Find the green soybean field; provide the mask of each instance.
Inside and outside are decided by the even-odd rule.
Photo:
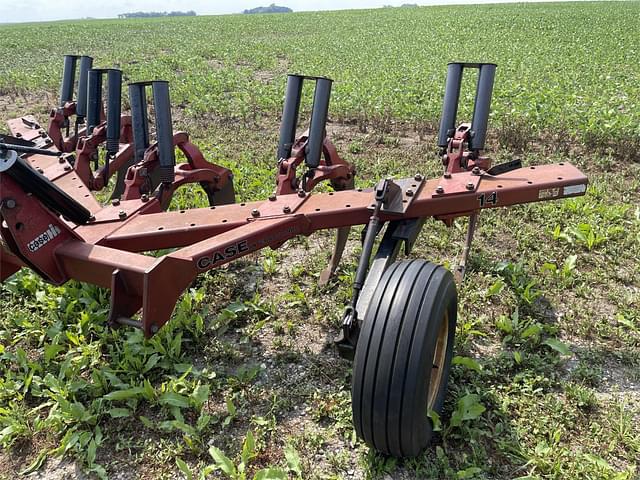
[[[370,187],[385,176],[442,175],[436,140],[448,61],[497,63],[486,152],[496,164],[519,157],[525,165],[570,162],[587,174],[590,183],[585,196],[482,212],[465,279],[460,286],[455,354],[444,412],[431,418],[436,432],[432,444],[417,458],[400,460],[378,454],[356,438],[351,415],[351,363],[339,357],[333,344],[349,299],[361,248],[361,228],[353,228],[337,276],[322,288],[317,281],[332,252],[333,232],[292,239],[277,250],[265,249],[202,275],[180,299],[171,321],[149,340],[138,330],[107,325],[110,291],[73,281],[54,287],[24,268],[0,286],[0,478],[229,479],[639,479],[640,467],[640,1],[429,6],[322,12],[0,24],[0,134],[10,118],[33,113],[43,124],[58,100],[63,54],[91,55],[96,66],[121,68],[126,82],[161,79],[170,81],[174,129],[187,131],[209,160],[232,169],[238,200],[262,200],[274,191],[278,134],[287,73],[328,76],[334,80],[327,131],[342,157],[357,167],[357,187]],[[458,219],[451,228],[431,218],[426,224],[411,254],[453,268],[462,252],[468,221]],[[458,119],[471,120],[475,78],[465,74]],[[207,206],[206,196],[197,188],[175,197],[171,209]],[[303,90],[302,123],[308,122],[313,90]]]

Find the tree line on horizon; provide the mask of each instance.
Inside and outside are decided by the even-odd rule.
[[[139,18],[162,17],[189,16],[197,16],[196,12],[192,10],[181,12],[183,11],[160,12],[141,12],[143,11],[117,14],[119,19],[130,18]]]
[[[278,6],[272,3],[271,5],[264,7],[258,7],[251,9],[246,9],[241,13],[246,14],[250,14],[273,13],[289,13],[294,11],[292,9],[284,6]]]

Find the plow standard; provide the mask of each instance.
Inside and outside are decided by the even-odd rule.
[[[332,258],[319,280],[325,284],[336,270],[351,227],[365,224],[362,252],[353,287],[352,299],[345,311],[342,330],[336,341],[340,354],[354,360],[352,395],[354,425],[359,436],[378,451],[400,457],[415,456],[429,443],[432,427],[427,412],[442,409],[453,351],[457,311],[456,281],[462,281],[479,213],[484,209],[583,195],[588,182],[584,174],[568,163],[523,167],[518,160],[494,166],[483,154],[496,65],[453,63],[448,66],[443,112],[438,139],[444,171],[440,178],[383,179],[372,189],[354,189],[355,168],[341,158],[325,133],[332,81],[322,77],[288,76],[277,156],[276,188],[274,194],[262,201],[235,203],[232,171],[207,161],[185,132],[173,132],[168,82],[154,81],[128,84],[131,115],[121,115],[122,71],[115,69],[94,69],[91,57],[66,56],[60,105],[53,109],[46,130],[34,117],[26,116],[9,121],[10,134],[0,136],[0,281],[26,266],[50,283],[63,284],[71,278],[111,289],[109,323],[140,328],[148,338],[169,321],[178,298],[198,275],[265,247],[278,248],[293,237],[325,229],[338,230]],[[450,225],[455,218],[469,216],[469,228],[460,264],[453,273],[425,260],[396,260],[401,250],[408,256],[427,218],[432,217]],[[472,123],[455,126],[464,69],[479,70]],[[210,199],[208,208],[167,211],[178,187],[198,183]],[[308,131],[296,134],[304,81],[316,83]],[[152,92],[156,142],[151,143],[147,94]],[[103,206],[93,194],[111,186],[111,201]],[[314,194],[315,185],[328,180],[335,191]],[[170,248],[172,252],[158,257],[142,254]],[[176,165],[176,147],[188,161]],[[102,89],[106,77],[106,100]],[[79,63],[77,90],[75,76]]]

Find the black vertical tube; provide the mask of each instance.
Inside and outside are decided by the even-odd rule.
[[[496,68],[496,64],[480,64],[479,70],[473,116],[471,126],[472,135],[470,139],[469,144],[471,150],[480,150],[484,148],[487,130],[493,86]]]
[[[78,57],[74,55],[64,55],[64,61],[63,74],[60,95],[60,106],[64,106],[66,102],[72,101],[75,81],[76,65]]]
[[[133,135],[135,155],[135,161],[138,162],[143,159],[145,151],[150,146],[149,137],[149,131],[147,111],[146,90],[147,83],[133,83],[129,84],[129,96],[131,108],[131,114]]]
[[[100,121],[102,102],[102,71],[97,69],[91,69],[88,73],[87,109],[87,134],[90,135],[95,127],[99,125]]]
[[[310,124],[308,141],[305,154],[305,163],[310,168],[316,168],[319,164],[322,152],[323,145],[331,90],[332,80],[325,78],[317,78],[312,109],[311,123]]]
[[[290,74],[287,79],[286,91],[280,130],[279,143],[277,153],[277,160],[290,158],[292,147],[295,140],[296,127],[298,119],[303,82],[304,77]]]
[[[174,180],[175,154],[173,143],[173,134],[171,112],[168,81],[153,81],[152,85],[155,113],[156,131],[160,169],[160,181],[163,183],[172,183]]]
[[[107,95],[107,125],[106,148],[107,154],[114,156],[118,152],[119,148],[121,112],[121,96],[122,74],[121,70],[115,69],[109,69],[107,75],[107,84],[108,88]]]
[[[463,64],[459,63],[449,63],[446,80],[443,108],[438,138],[438,147],[447,147],[450,130],[456,129],[456,121],[460,92],[463,68]]]
[[[80,63],[78,85],[78,93],[76,101],[76,113],[78,117],[85,117],[87,114],[87,89],[88,73],[93,64],[93,58],[88,56],[82,56],[80,59]]]

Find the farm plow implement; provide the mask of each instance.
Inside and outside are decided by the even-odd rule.
[[[0,137],[0,281],[26,266],[50,283],[61,284],[73,279],[111,289],[109,323],[141,329],[150,338],[170,319],[178,298],[200,274],[266,247],[279,248],[293,237],[327,229],[338,230],[332,258],[319,280],[325,284],[336,270],[351,227],[364,224],[362,252],[337,344],[341,355],[354,360],[352,395],[354,425],[359,436],[379,452],[401,457],[416,456],[429,442],[432,427],[427,412],[442,409],[453,351],[457,312],[456,282],[462,281],[477,221],[482,209],[584,195],[588,181],[584,174],[568,163],[523,167],[518,160],[494,166],[483,153],[496,66],[492,64],[449,63],[438,143],[444,175],[430,180],[420,174],[404,179],[383,178],[371,189],[355,189],[355,168],[341,158],[325,132],[332,82],[329,78],[288,75],[280,132],[274,193],[262,201],[235,203],[232,171],[207,161],[185,132],[173,132],[168,83],[163,80],[128,84],[130,115],[122,115],[122,71],[115,69],[95,69],[91,57],[66,56],[60,103],[52,112],[46,129],[31,115],[9,121],[10,134]],[[409,254],[428,217],[451,224],[456,217],[469,217],[469,227],[459,266],[452,272],[425,260],[397,260],[399,253]],[[462,74],[469,69],[479,70],[472,123],[456,124]],[[168,211],[175,190],[195,182],[205,191],[210,207]],[[304,82],[315,83],[309,127],[303,134],[296,134]],[[319,194],[313,190],[320,182],[329,182],[334,191]],[[103,205],[93,194],[109,188],[110,201]],[[176,148],[181,151],[187,162],[176,164]],[[149,102],[153,104],[153,133],[150,128]],[[171,252],[160,256],[144,254],[167,249]]]

